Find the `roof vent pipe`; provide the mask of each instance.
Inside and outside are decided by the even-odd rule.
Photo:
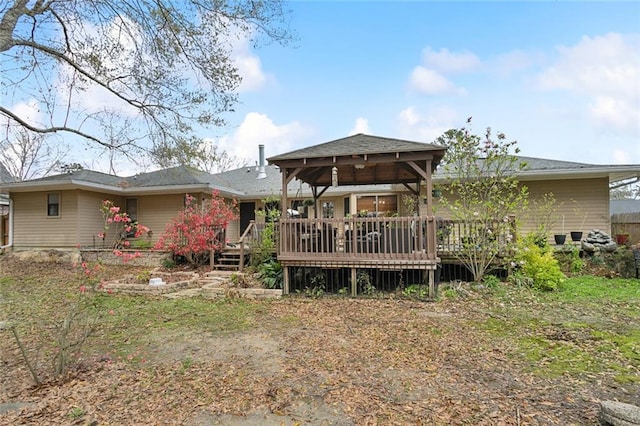
[[[260,143],[259,148],[259,163],[257,179],[263,179],[267,177],[266,173],[265,162],[264,145]]]

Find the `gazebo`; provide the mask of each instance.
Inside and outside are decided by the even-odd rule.
[[[343,138],[268,158],[269,164],[274,164],[280,168],[282,179],[282,216],[279,222],[279,233],[277,256],[284,269],[284,292],[289,293],[290,268],[299,266],[323,268],[351,268],[351,295],[356,295],[356,271],[360,268],[408,268],[427,271],[430,297],[435,296],[435,282],[434,273],[440,262],[436,252],[436,223],[432,207],[432,174],[444,156],[446,148],[442,146],[411,141],[360,134]],[[290,218],[288,214],[287,186],[295,178],[311,186],[315,205],[330,186],[392,184],[402,185],[419,200],[419,211],[412,216],[402,217],[375,216],[371,217],[348,216],[343,218]]]

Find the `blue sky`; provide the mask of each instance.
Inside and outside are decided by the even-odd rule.
[[[232,154],[255,161],[259,142],[266,144],[267,156],[342,137],[358,132],[429,142],[446,130],[463,126],[470,115],[475,132],[482,133],[489,126],[518,141],[523,155],[582,162],[612,164],[640,162],[640,2],[344,2],[292,2],[291,26],[299,37],[294,47],[274,44],[253,49],[239,42],[235,53],[244,79],[240,95],[241,103],[227,117],[231,126],[211,136]]]
[[[239,92],[240,102],[226,117],[229,126],[199,135],[252,165],[258,158],[258,145],[263,143],[269,156],[359,133],[426,142],[432,142],[447,129],[463,127],[471,115],[473,131],[482,135],[488,126],[518,141],[522,155],[597,164],[640,164],[640,2],[455,2],[410,1],[396,2],[368,1],[292,1],[290,25],[298,37],[290,47],[273,43],[253,48],[246,38],[230,40],[233,58],[243,80]],[[66,159],[96,170],[109,171],[108,157],[87,150],[86,143],[79,142]],[[14,94],[14,110],[36,121],[42,121],[41,106],[21,93]],[[98,91],[79,93],[79,107],[95,112],[111,101]],[[116,173],[126,175],[151,169],[149,165],[135,165],[124,159],[116,163]],[[67,92],[58,90],[62,105]],[[64,141],[74,141],[66,135]]]

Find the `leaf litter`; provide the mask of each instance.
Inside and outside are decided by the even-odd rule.
[[[181,329],[164,330],[151,336],[138,350],[143,363],[108,357],[87,357],[81,367],[63,380],[36,387],[29,386],[24,368],[14,359],[15,349],[3,336],[2,373],[8,380],[0,390],[0,402],[25,402],[29,405],[0,414],[0,424],[226,424],[286,425],[321,424],[418,424],[539,425],[595,424],[600,399],[618,399],[638,404],[640,388],[637,384],[617,385],[605,375],[545,377],[534,374],[511,340],[498,337],[477,326],[497,314],[492,300],[479,297],[426,303],[400,299],[292,298],[260,303],[252,329],[223,334]],[[553,338],[591,342],[576,331],[563,331],[549,326],[542,331]]]

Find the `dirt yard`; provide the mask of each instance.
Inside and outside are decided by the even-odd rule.
[[[111,311],[134,303],[131,313],[140,312],[139,322],[130,323],[132,313],[107,326],[88,345],[82,362],[64,379],[35,387],[8,330],[1,331],[0,370],[4,382],[0,388],[0,424],[115,424],[266,425],[436,424],[537,425],[596,424],[599,402],[607,398],[640,405],[640,386],[638,382],[619,383],[608,369],[591,368],[559,375],[542,374],[513,338],[486,325],[500,317],[500,304],[520,302],[481,294],[432,302],[395,299],[303,298],[295,297],[266,302],[199,302],[202,309],[242,311],[227,327],[207,313],[183,310],[183,302],[112,295]],[[0,311],[15,308],[33,285],[34,294],[48,285],[52,291],[73,279],[69,265],[27,266],[1,258]],[[558,332],[568,329],[558,314],[541,310],[540,317],[555,315],[543,333]],[[579,338],[565,333],[563,339],[581,351]],[[18,317],[20,312],[3,312],[0,321]],[[565,307],[567,322],[580,313]],[[23,331],[31,343],[38,339],[26,327]],[[34,298],[32,304],[48,302]],[[117,268],[107,272],[117,277]],[[637,361],[630,372],[638,372]]]

